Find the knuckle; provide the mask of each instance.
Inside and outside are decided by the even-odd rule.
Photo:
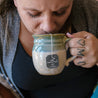
[[[74,45],[74,39],[71,39],[69,42],[69,47],[73,47]]]
[[[92,63],[90,64],[94,65],[96,62],[97,61],[95,57],[92,59]]]
[[[77,58],[73,61],[75,65],[78,65],[78,61]]]
[[[91,67],[96,64],[96,60],[97,59],[93,58],[89,60],[88,61],[88,66]]]
[[[70,48],[70,52],[72,56],[73,55],[75,54],[75,50],[72,48]]]
[[[96,54],[94,51],[89,52],[90,56],[91,54],[92,59],[97,59],[95,58]]]
[[[75,65],[78,65],[76,61],[75,60],[73,61]]]

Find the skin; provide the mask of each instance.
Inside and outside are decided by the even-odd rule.
[[[32,56],[32,52],[33,42],[32,34],[41,34],[56,33],[61,32],[61,30],[63,26],[68,18],[70,14],[72,6],[72,0],[28,0],[14,0],[14,3],[17,8],[18,11],[21,19],[20,27],[20,31],[19,38],[22,44],[22,45],[27,53],[31,56]],[[74,56],[78,56],[74,60],[75,65],[87,68],[93,67],[94,65],[98,63],[98,46],[97,48],[98,39],[93,35],[87,32],[83,31],[82,31],[74,34],[73,35],[67,34],[67,36],[73,38],[71,39],[73,40],[69,41],[70,53]]]
[[[70,14],[71,9],[72,5],[72,0],[60,0],[62,1],[58,0],[30,0],[29,2],[26,0],[14,0],[20,16],[21,18],[21,27],[22,25],[24,29],[25,28],[27,33],[36,34],[34,33],[38,34],[47,33],[58,33],[62,26],[63,26],[67,19]]]
[[[2,85],[0,83],[0,98],[16,98],[11,92],[11,91]]]
[[[75,65],[80,66],[86,68],[90,68],[94,66],[96,64],[97,66],[98,62],[98,39],[93,35],[92,34],[85,31],[80,31],[82,32],[78,32],[71,35],[72,34],[67,34],[68,37],[72,38],[69,43],[70,51],[73,56],[77,56],[77,57],[74,61]]]
[[[30,1],[26,0],[14,0],[14,3],[17,8],[19,14],[21,19],[21,23],[20,32],[19,38],[22,44],[22,45],[27,53],[31,56],[32,56],[32,52],[33,42],[32,34],[39,34],[52,33],[56,33],[61,32],[61,29],[63,25],[64,25],[70,14],[72,6],[72,1],[74,0],[28,0]]]

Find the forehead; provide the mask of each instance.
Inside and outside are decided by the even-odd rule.
[[[68,6],[71,2],[72,1],[74,0],[17,0],[21,6],[33,8],[31,7],[36,8],[38,8],[43,9],[50,8],[54,9],[59,8],[63,6]]]

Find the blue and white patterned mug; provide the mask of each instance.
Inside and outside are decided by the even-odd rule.
[[[66,47],[65,43],[70,39],[66,37],[65,34],[41,34],[39,35],[33,35],[34,41],[34,45],[32,51],[32,57],[35,69],[42,75],[55,75],[61,73],[64,68],[66,62],[66,65],[69,65],[67,64],[75,58],[76,57],[72,57],[67,60],[66,59],[66,49],[65,45]]]

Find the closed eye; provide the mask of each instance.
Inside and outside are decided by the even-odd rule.
[[[59,10],[53,12],[53,15],[60,16],[64,15],[69,7],[71,6],[69,4],[68,6],[60,8]]]
[[[41,13],[39,12],[35,14],[33,14],[29,12],[28,13],[29,16],[34,18],[40,16]]]
[[[66,12],[66,10],[62,11],[55,11],[54,10],[53,15],[57,16],[61,16],[65,14]]]

